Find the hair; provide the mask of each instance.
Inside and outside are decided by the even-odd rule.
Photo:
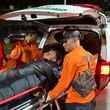
[[[31,27],[27,27],[23,30],[20,31],[24,31],[26,37],[28,35],[33,36],[31,35],[43,36],[43,34],[40,30],[40,29],[33,26],[29,26]]]
[[[57,63],[56,61],[57,65],[61,65],[63,61],[63,59],[66,53],[63,46],[62,45],[62,44],[55,43],[53,44],[49,44],[44,47],[43,52],[47,52],[51,50],[54,50],[56,53],[57,59]]]
[[[68,38],[74,37],[78,37],[79,39],[80,35],[80,34],[79,30],[73,30],[75,31],[71,30],[67,30],[67,32],[66,30],[64,36],[66,36]]]
[[[32,36],[33,35],[37,37],[38,36],[37,32],[33,31],[27,31],[25,36],[29,35]]]

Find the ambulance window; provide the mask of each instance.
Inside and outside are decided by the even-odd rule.
[[[87,34],[83,35],[83,39],[80,40],[81,44],[88,51],[95,55],[95,54],[98,54],[100,52],[100,40],[98,34],[92,32],[87,32],[87,33],[85,32]],[[84,32],[83,32],[84,33]]]

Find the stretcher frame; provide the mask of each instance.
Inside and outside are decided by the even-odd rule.
[[[0,106],[6,104],[19,98],[23,96],[36,90],[40,89],[42,92],[41,94],[43,95],[41,96],[45,95],[45,90],[42,86],[36,86],[34,87],[29,89],[24,91],[24,92],[17,94],[14,96],[8,98],[0,101]],[[21,109],[24,110],[31,110],[31,108],[36,107],[36,110],[42,110],[46,108],[44,107],[51,106],[49,108],[51,109],[49,110],[53,110],[52,105],[52,103],[44,103],[44,99],[45,101],[44,97],[46,96],[44,96],[41,100],[37,102],[32,106],[27,107],[27,109]],[[57,100],[55,100],[54,103],[56,106],[57,110],[61,110],[60,106]],[[17,110],[15,109],[10,109],[13,110]],[[20,108],[19,110],[21,110]]]

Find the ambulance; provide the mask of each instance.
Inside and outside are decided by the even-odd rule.
[[[100,9],[93,5],[89,5],[85,4],[85,5],[76,4],[74,5],[48,5],[36,7],[29,8],[21,10],[19,10],[7,13],[0,16],[0,27],[2,31],[0,32],[0,36],[4,36],[5,39],[7,35],[10,39],[18,39],[22,38],[22,34],[24,33],[26,27],[33,27],[40,32],[41,37],[39,39],[39,48],[42,49],[45,45],[49,44],[58,43],[60,42],[61,32],[67,30],[79,30],[81,34],[80,37],[80,42],[83,47],[88,51],[92,53],[96,58],[96,65],[97,63],[95,76],[97,84],[97,89],[102,90],[108,83],[110,79],[110,33],[109,28],[110,30],[110,24],[106,16],[102,13]],[[8,30],[3,30],[3,29],[7,29]]]

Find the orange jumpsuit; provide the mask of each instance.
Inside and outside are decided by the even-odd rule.
[[[88,96],[84,98],[82,97],[72,88],[71,83],[73,79],[77,77],[78,73],[82,72],[86,70],[87,70],[88,66],[88,63],[86,59],[85,61],[85,56],[87,56],[87,53],[90,54],[90,67],[92,71],[93,74],[95,74],[95,70],[96,66],[95,61],[95,57],[91,54],[83,49],[81,46],[77,46],[74,50],[67,54],[64,59],[63,67],[61,75],[61,78],[60,78],[58,83],[54,89],[49,92],[49,95],[52,100],[56,99],[56,98],[64,92],[66,91],[67,92],[66,103],[75,103],[73,102],[82,103],[86,103],[91,101],[95,96],[95,91],[93,90]]]
[[[18,41],[20,42],[15,42],[17,43],[13,44],[13,46],[12,49],[13,47],[11,54],[10,54],[8,62],[6,64],[2,69],[1,71],[0,69],[0,73],[15,67],[18,67],[22,65],[22,64],[26,64],[32,61],[36,60],[41,59],[43,55],[41,51],[38,50],[38,46],[34,43],[29,45],[24,41]]]

